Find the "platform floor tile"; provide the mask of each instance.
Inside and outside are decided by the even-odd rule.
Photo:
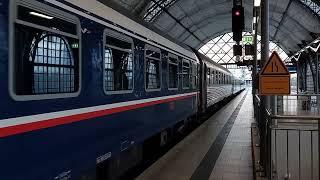
[[[209,180],[249,180],[253,179],[253,175],[251,149],[251,133],[250,128],[251,124],[254,120],[252,101],[252,95],[248,93],[244,102],[237,117],[230,133],[223,148],[212,172],[210,176]]]

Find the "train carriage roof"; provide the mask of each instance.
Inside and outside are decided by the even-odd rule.
[[[85,14],[83,12],[77,13],[82,15],[114,29],[136,38],[143,40],[152,45],[161,45],[166,47],[174,53],[179,52],[179,54],[189,58],[193,60],[197,61],[197,59],[192,51],[184,45],[178,43],[171,38],[162,34],[159,30],[156,30],[135,18],[126,14],[124,15],[123,11],[119,10],[115,10],[109,7],[107,3],[103,4],[98,1],[90,1],[68,0],[64,0],[67,2],[84,10],[89,13]],[[113,24],[109,24],[101,22],[101,20],[97,20],[88,14],[93,14],[100,17],[105,19],[108,21],[113,22]],[[59,6],[66,6],[59,2],[55,1],[55,4]],[[70,9],[69,7],[65,9]],[[78,10],[73,10],[74,12]],[[117,12],[120,11],[121,13]]]

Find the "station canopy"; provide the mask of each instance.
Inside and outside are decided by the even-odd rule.
[[[211,42],[216,38],[232,31],[232,23],[231,13],[233,0],[99,0],[102,2],[120,7],[131,14],[149,24],[157,28],[167,36],[192,47],[198,50],[207,44]],[[320,1],[316,0],[270,0],[270,11],[269,15],[270,21],[270,41],[276,44],[283,51],[288,55],[292,55],[320,35]],[[253,6],[253,0],[243,0],[243,4],[245,12],[245,32],[252,32]]]

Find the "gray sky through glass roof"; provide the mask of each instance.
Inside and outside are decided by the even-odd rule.
[[[228,33],[221,35],[211,40],[206,44],[199,49],[199,52],[203,53],[214,61],[218,63],[235,63],[236,59],[233,55],[233,45],[235,45],[235,43],[233,39],[232,38],[232,33]],[[288,56],[281,47],[279,47],[276,43],[270,42],[269,46],[270,51],[270,55],[273,51],[276,51],[279,55],[283,61],[285,61],[289,58]],[[258,35],[258,49],[257,47],[258,55],[258,60],[261,59],[261,37],[262,36]],[[244,53],[244,48],[243,51],[243,55],[240,60],[246,59],[244,60],[252,59],[252,56],[245,56]],[[253,35],[249,32],[244,32],[242,37],[249,37]],[[239,44],[244,45],[243,41]]]

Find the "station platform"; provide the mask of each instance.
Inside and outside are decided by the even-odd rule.
[[[162,157],[135,179],[139,180],[203,180],[207,179],[212,180],[228,180],[226,179],[248,180],[253,179],[252,157],[251,144],[251,133],[250,128],[254,119],[251,90],[245,90],[217,112],[205,122],[175,146]]]

